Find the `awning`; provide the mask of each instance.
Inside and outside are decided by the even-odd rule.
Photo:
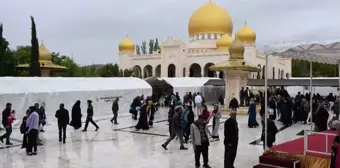
[[[268,86],[310,86],[310,79],[268,79]],[[312,82],[313,86],[324,87],[330,86],[331,87],[338,87],[339,83],[338,79],[313,79]],[[209,85],[216,86],[225,86],[225,81],[221,79],[212,79],[210,80],[203,85],[207,86]],[[265,84],[265,80],[263,79],[249,79],[247,85],[248,86],[264,86]]]
[[[270,45],[265,47],[265,54],[271,56],[285,57],[290,58],[309,61],[316,62],[331,64],[338,64],[338,60],[340,59],[340,39],[336,39],[338,40],[320,41],[304,42],[294,43],[290,43],[275,45]]]

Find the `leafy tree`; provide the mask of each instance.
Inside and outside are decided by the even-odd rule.
[[[149,42],[149,54],[152,54],[154,50],[154,40],[151,39]]]
[[[146,41],[143,41],[142,44],[141,48],[142,52],[142,54],[147,54],[147,50]]]
[[[155,52],[160,51],[160,48],[159,43],[157,38],[156,38],[153,48],[154,53]]]
[[[338,76],[338,66],[336,65],[323,64],[321,63],[313,62],[312,65],[312,75],[315,77],[333,77]],[[310,62],[308,61],[298,60],[294,60],[293,58],[292,63],[292,72],[291,76],[294,77],[309,77],[310,75]]]
[[[59,72],[55,72],[51,75],[53,76],[70,77],[75,77],[84,76],[84,75],[80,73],[80,67],[75,63],[73,59],[67,56],[59,56],[59,53],[52,53],[52,62],[55,64],[61,65],[67,67],[67,70]]]
[[[35,22],[33,17],[31,16],[32,31],[31,43],[32,48],[31,49],[31,54],[30,67],[29,72],[30,76],[41,76],[40,66],[39,61],[39,46],[36,31],[36,27]]]
[[[31,46],[17,46],[17,47],[14,53],[15,53],[16,56],[18,61],[18,64],[29,64],[31,59]]]
[[[124,72],[124,77],[129,77],[133,76],[134,71],[131,69],[125,69]]]
[[[119,77],[120,75],[119,67],[118,64],[107,64],[105,65],[99,69],[99,75],[102,77]]]
[[[141,49],[139,45],[136,45],[136,54],[139,55],[141,54],[141,50],[140,52]]]
[[[124,72],[121,68],[119,71],[119,77],[124,77]]]
[[[0,24],[0,76],[15,76],[16,71],[15,67],[16,65],[16,59],[14,54],[12,50],[9,49],[9,44],[7,40],[3,37],[3,26],[4,25]]]

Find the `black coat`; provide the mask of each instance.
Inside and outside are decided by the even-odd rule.
[[[324,108],[320,108],[316,111],[315,116],[315,124],[319,129],[320,132],[327,130],[328,126],[328,124],[327,126],[329,114],[328,111]]]
[[[114,113],[119,111],[119,105],[117,101],[114,101],[112,105],[112,110]]]
[[[238,108],[239,106],[238,100],[235,98],[234,98],[230,101],[229,106],[229,108]]]
[[[7,123],[7,118],[10,116],[11,110],[10,108],[7,108],[3,110],[2,115],[2,123],[5,127]]]
[[[270,144],[274,143],[276,140],[276,135],[278,131],[278,130],[274,122],[275,121],[273,121],[269,119],[267,119],[267,126],[268,124],[267,133],[267,143]],[[262,126],[262,131],[261,140],[263,141],[265,140],[264,136],[265,138],[265,120],[263,119],[261,120]]]
[[[88,118],[92,118],[94,114],[93,107],[92,105],[89,105],[87,109],[87,116]]]
[[[68,110],[64,109],[59,109],[58,111],[57,109],[55,116],[58,120],[58,125],[64,125],[62,126],[67,125],[69,124],[69,121],[70,119]]]
[[[228,144],[234,145],[232,144],[237,144],[239,139],[239,133],[238,124],[236,120],[231,118],[230,118],[228,119],[227,119],[224,125],[224,137],[225,137],[224,141],[224,145],[230,145]]]

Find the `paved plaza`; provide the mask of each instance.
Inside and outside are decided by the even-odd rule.
[[[72,127],[68,127],[66,144],[62,144],[58,142],[58,132],[56,123],[46,126],[46,132],[41,134],[41,138],[44,142],[44,146],[38,147],[38,155],[34,156],[27,156],[24,149],[20,149],[22,136],[19,129],[14,129],[12,136],[12,142],[15,145],[9,148],[0,143],[0,168],[103,168],[111,167],[118,168],[148,168],[152,167],[163,168],[194,168],[194,158],[192,146],[188,143],[189,150],[185,151],[179,150],[179,141],[175,140],[169,144],[167,152],[160,146],[168,137],[167,109],[162,109],[155,115],[155,123],[153,128],[147,131],[135,131],[134,128],[136,121],[131,119],[130,115],[126,113],[121,114],[119,118],[119,125],[114,125],[109,121],[112,116],[101,116],[97,118],[97,122],[100,127],[99,131],[95,133],[95,129],[91,124],[88,129],[88,132],[84,133],[79,130],[75,131]],[[261,126],[257,128],[248,128],[247,124],[248,116],[237,116],[240,130],[240,137],[235,167],[240,168],[251,168],[254,164],[258,163],[258,157],[263,151],[261,143],[256,145],[249,144],[260,138],[261,132]],[[223,130],[224,121],[229,116],[224,116],[221,122],[220,133],[221,141],[211,143],[209,154],[210,165],[214,168],[222,168],[224,155],[223,134]],[[283,130],[277,134],[277,143],[281,143],[296,138],[296,134],[309,125],[295,124],[290,127]],[[277,128],[282,128],[281,124],[277,122]],[[258,121],[260,124],[260,117]]]

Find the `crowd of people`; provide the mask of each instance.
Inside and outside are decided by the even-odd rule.
[[[265,107],[264,94],[254,95],[247,87],[244,91],[243,87],[240,93],[240,104],[235,96],[229,101],[229,107],[231,111],[230,116],[226,121],[224,125],[224,136],[225,154],[224,163],[226,168],[233,168],[234,162],[236,157],[238,144],[238,124],[236,118],[238,108],[243,107],[248,107],[248,128],[254,128],[260,126],[256,120],[257,110],[256,105],[261,107],[259,111],[261,117],[262,131],[261,140],[264,141],[265,137],[265,120],[267,120],[267,146],[270,147],[274,144],[278,130],[275,124],[275,120],[281,121],[286,126],[300,122],[304,124],[311,122],[315,123],[315,131],[322,131],[327,130],[328,126],[331,128],[340,129],[339,112],[340,105],[338,100],[331,94],[324,98],[317,94],[310,99],[310,94],[303,95],[299,92],[293,99],[284,88],[273,90],[268,90],[268,110],[269,118],[265,119]],[[178,93],[170,95],[166,103],[169,107],[168,117],[170,137],[160,146],[166,150],[169,143],[177,137],[180,143],[179,150],[185,150],[189,149],[184,145],[190,143],[194,147],[195,162],[195,166],[200,168],[200,155],[203,155],[203,168],[210,168],[208,156],[210,142],[220,141],[219,131],[221,116],[220,106],[224,104],[224,97],[220,96],[217,103],[213,105],[213,110],[210,112],[201,93],[193,93],[188,92],[181,98]],[[20,131],[23,135],[23,141],[22,148],[26,148],[27,155],[37,155],[37,146],[42,144],[39,138],[39,133],[44,131],[44,126],[46,123],[46,117],[44,104],[40,105],[36,103],[28,109],[20,127]],[[148,130],[153,127],[154,119],[160,105],[160,100],[154,95],[144,98],[144,95],[135,97],[130,106],[130,111],[133,120],[138,120],[135,128],[137,131],[142,130]],[[67,109],[61,104],[55,115],[58,121],[59,137],[59,142],[66,143],[66,133],[68,124],[78,130],[82,127],[82,115],[80,106],[81,102],[77,101],[72,108],[71,118]],[[12,132],[12,124],[15,119],[15,113],[9,102],[2,114],[2,123],[7,132],[0,137],[1,143],[6,138],[6,145],[13,145],[10,141],[10,136]],[[87,115],[85,125],[82,131],[87,131],[88,124],[93,123],[96,132],[100,127],[93,120],[94,110],[93,112],[92,100],[87,100]],[[114,124],[118,124],[119,99],[118,98],[113,101],[112,106],[113,117],[110,121]],[[329,116],[329,111],[333,111],[335,115],[331,121],[332,124],[327,124]],[[211,132],[207,127],[212,120],[212,127]],[[312,109],[310,109],[310,103],[312,103]]]
[[[43,145],[41,140],[39,137],[39,133],[44,132],[44,127],[46,124],[46,118],[45,107],[44,102],[41,106],[37,103],[27,109],[26,114],[23,118],[20,127],[20,131],[23,136],[22,148],[25,148],[27,155],[37,155],[37,146]],[[78,100],[72,108],[72,120],[70,123],[70,118],[68,110],[65,108],[64,104],[60,104],[58,109],[55,114],[55,118],[57,118],[58,127],[59,131],[59,142],[66,143],[66,135],[67,125],[71,125],[76,129],[82,128],[82,123],[81,119],[82,117],[80,105],[81,102]],[[3,144],[3,140],[6,139],[6,145],[13,145],[10,141],[10,137],[12,133],[13,129],[12,125],[14,120],[16,120],[15,116],[15,112],[12,108],[12,103],[7,103],[5,108],[2,113],[2,124],[6,130],[5,134],[0,137],[0,140]],[[81,131],[86,132],[88,125],[91,122],[96,128],[96,132],[99,128],[98,126],[93,120],[93,110],[92,101],[88,99],[87,115],[84,129]],[[114,109],[114,117],[111,122],[115,121],[115,124],[117,124],[117,114]],[[113,104],[113,109],[118,102],[118,99],[116,99]]]

